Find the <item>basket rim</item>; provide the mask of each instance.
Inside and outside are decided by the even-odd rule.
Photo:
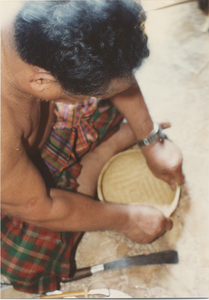
[[[127,154],[127,155],[131,153],[142,152],[140,149],[128,149],[116,154],[107,161],[103,167],[98,178],[97,185],[97,194],[100,201],[105,202],[106,202],[103,195],[102,186],[103,177],[104,177],[106,171],[109,167],[112,162],[113,161],[119,157]],[[180,198],[181,188],[177,183],[177,185],[174,198],[171,204],[167,214],[166,217],[170,217],[175,211],[178,206],[178,205]],[[135,205],[140,203],[132,203],[130,204],[125,204],[128,205]],[[145,204],[140,204],[143,205]]]

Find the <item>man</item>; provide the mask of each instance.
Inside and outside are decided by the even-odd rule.
[[[131,206],[103,203],[94,200],[98,175],[106,161],[115,154],[131,146],[138,140],[143,144],[144,139],[155,134],[152,121],[140,90],[134,77],[134,72],[149,54],[144,27],[145,15],[140,5],[134,2],[121,0],[115,1],[102,0],[72,1],[26,2],[16,16],[2,28],[1,50],[2,54],[2,206],[2,274],[6,276],[15,288],[26,292],[39,293],[55,290],[62,279],[72,275],[72,255],[79,233],[84,231],[109,230],[122,233],[137,243],[149,243],[171,229],[172,221],[164,217],[162,213],[152,207],[140,205]],[[141,148],[151,170],[158,177],[166,181],[174,188],[176,180],[180,185],[185,181],[182,172],[182,156],[180,151],[168,138],[162,142],[158,139]],[[120,124],[124,116],[129,124]]]

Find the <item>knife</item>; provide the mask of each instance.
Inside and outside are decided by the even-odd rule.
[[[68,282],[76,280],[87,277],[99,272],[112,270],[116,269],[120,269],[133,267],[147,265],[169,264],[174,264],[178,263],[178,253],[174,250],[168,250],[166,251],[159,252],[155,253],[152,253],[148,255],[140,255],[128,257],[126,257],[119,259],[106,263],[93,266],[79,269],[76,270],[74,276],[70,278],[65,278],[67,279],[62,278],[62,282]]]

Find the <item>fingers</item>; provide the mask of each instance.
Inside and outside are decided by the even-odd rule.
[[[178,169],[168,174],[169,173],[164,173],[161,178],[169,184],[172,190],[175,190],[176,188],[176,182],[179,185],[181,185],[185,183],[185,177],[182,171],[182,167],[180,166]]]
[[[182,171],[182,169],[179,170],[181,171],[177,171],[171,175],[173,175],[174,176],[170,179],[170,183],[169,183],[172,189],[175,190],[176,186],[176,182],[179,184],[177,185],[181,185],[185,183],[185,177]]]
[[[153,241],[159,238],[160,237],[162,237],[165,233],[173,228],[173,221],[169,218],[165,218],[164,228],[163,229],[159,235],[155,237],[152,241]]]
[[[161,129],[166,129],[171,127],[171,123],[168,121],[162,121],[160,122],[156,122],[163,128]]]
[[[173,144],[170,140],[165,140],[163,144],[157,143],[149,149],[149,151],[142,153],[145,155],[148,166],[155,176],[167,182],[171,187],[175,191],[177,182],[181,186],[185,181],[184,175],[182,171],[183,157],[181,152],[179,148]]]
[[[151,243],[153,242],[164,235],[167,231],[171,230],[173,226],[173,222],[170,218],[166,218],[165,221],[164,228],[157,236],[153,237],[148,241],[146,240],[148,239],[144,239],[141,243],[143,244],[147,243]]]
[[[139,243],[143,244],[150,243],[162,236],[168,231],[172,229],[173,223],[171,219],[166,217],[160,210],[151,206],[145,205],[140,205],[138,204],[135,206],[130,205],[129,210],[131,213],[131,222],[127,229],[123,233],[129,238]]]
[[[179,157],[176,163],[176,166],[172,168],[171,169],[171,174],[170,172],[171,177],[170,182],[171,188],[174,184],[174,180],[175,181],[180,185],[182,185],[185,181],[185,177],[182,170],[183,158],[182,154],[180,153],[179,152]]]
[[[165,230],[168,231],[172,229],[173,225],[173,221],[169,218],[167,218],[166,221]]]
[[[182,170],[177,174],[176,179],[177,183],[180,185],[184,184],[185,182],[185,177],[182,171]]]
[[[176,181],[173,177],[173,175],[167,174],[163,174],[160,178],[164,181],[168,183],[173,191],[177,190],[176,189]]]
[[[176,183],[178,183],[178,185],[181,185],[185,183],[185,179],[183,174],[182,173],[181,179],[175,177],[174,180],[171,176],[167,176],[167,178],[165,180],[170,186],[173,191],[177,190],[176,189]]]
[[[172,190],[175,191],[176,187],[176,183],[175,180],[171,180],[170,183],[169,183]]]

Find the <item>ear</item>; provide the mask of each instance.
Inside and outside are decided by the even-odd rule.
[[[50,83],[56,82],[57,81],[55,77],[49,73],[45,72],[39,72],[34,74],[29,77],[29,83],[32,89],[38,92],[43,92],[47,86],[48,89]]]

